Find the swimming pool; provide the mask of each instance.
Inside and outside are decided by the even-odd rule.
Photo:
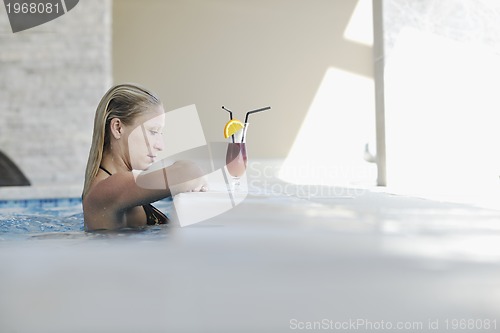
[[[293,195],[290,186],[287,191],[252,192],[238,207],[206,221],[185,227],[153,226],[137,230],[102,233],[83,233],[81,202],[78,198],[0,201],[0,282],[0,332],[282,332],[290,332],[293,323],[326,318],[343,322],[353,318],[372,320],[428,322],[440,318],[442,327],[446,318],[476,318],[494,331],[492,321],[500,319],[500,212],[374,192],[352,197],[302,195],[302,190]],[[167,213],[172,201],[164,200],[154,205]],[[273,181],[267,189],[279,189]]]
[[[47,198],[45,199],[0,200],[0,240],[31,238],[45,238],[57,235],[57,237],[87,237],[91,235],[95,237],[95,233],[90,234],[84,232],[82,204],[81,198]],[[170,198],[156,202],[155,206],[168,214],[171,209],[172,201]],[[163,229],[158,227],[148,227],[135,230],[145,233],[151,234]]]

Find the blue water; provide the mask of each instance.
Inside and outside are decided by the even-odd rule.
[[[84,230],[82,205],[80,198],[58,198],[56,199],[5,200],[0,200],[0,240],[41,237],[58,233],[62,236],[64,235],[74,237],[81,234],[81,236],[88,235]],[[167,214],[172,208],[172,199],[166,199],[155,203],[155,206]],[[142,233],[154,233],[162,229],[161,226],[156,227],[151,227],[141,228]]]

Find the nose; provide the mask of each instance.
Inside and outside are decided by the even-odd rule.
[[[153,145],[153,148],[159,151],[163,151],[164,147],[164,144],[163,135],[160,135],[159,138],[155,139],[155,141]]]

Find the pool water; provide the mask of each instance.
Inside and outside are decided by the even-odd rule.
[[[54,199],[3,200],[0,200],[0,240],[16,239],[23,238],[43,238],[56,233],[61,237],[66,237],[85,236],[90,234],[84,232],[82,203],[80,198],[56,198]],[[172,204],[172,199],[165,199],[153,204],[159,209],[167,214],[171,210]],[[157,227],[140,228],[140,230],[147,233],[152,233],[161,229]]]

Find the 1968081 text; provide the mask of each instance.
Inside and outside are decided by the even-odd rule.
[[[54,4],[50,3],[19,3],[7,3],[6,5],[7,13],[10,14],[12,13],[17,14],[46,14],[59,13],[60,9],[59,3]]]

